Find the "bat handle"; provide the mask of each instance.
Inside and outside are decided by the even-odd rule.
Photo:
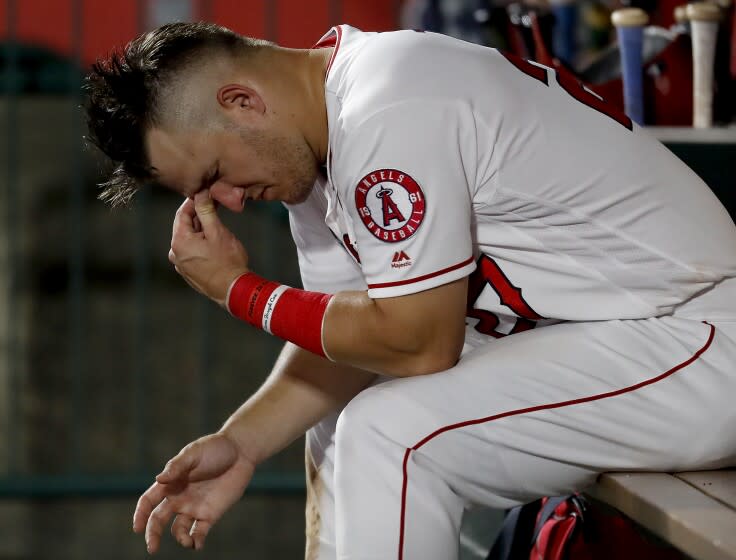
[[[720,9],[715,3],[699,2],[687,5],[687,16],[691,23],[691,31],[693,58],[693,127],[698,128],[709,128],[712,124],[713,93],[714,79],[714,65],[718,25],[721,15]]]
[[[624,8],[612,12],[612,24],[616,27],[621,56],[625,111],[636,123],[644,125],[643,67],[642,55],[643,41],[643,28],[648,22],[648,17],[645,11],[638,8]]]

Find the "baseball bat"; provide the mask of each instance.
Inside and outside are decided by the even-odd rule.
[[[686,6],[685,4],[679,5],[675,7],[674,12],[674,19],[677,24],[684,24],[688,21],[686,13]]]
[[[674,29],[680,32],[684,32],[689,34],[689,21],[687,17],[686,8],[687,4],[683,4],[675,7],[674,12],[674,18],[675,24]]]
[[[576,0],[550,0],[549,4],[555,19],[553,34],[553,52],[556,57],[568,66],[574,65],[576,54],[576,39],[578,8]]]
[[[718,5],[706,2],[697,2],[687,6],[687,16],[690,21],[691,29],[693,60],[693,127],[698,128],[707,128],[712,125],[714,80],[714,64],[718,26],[721,15],[721,10]]]
[[[644,125],[643,71],[642,58],[643,36],[643,28],[648,22],[648,14],[639,8],[623,8],[613,12],[611,18],[613,24],[616,28],[621,57],[625,112],[631,118],[640,125]]]

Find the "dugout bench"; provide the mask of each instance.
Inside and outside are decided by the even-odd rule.
[[[613,507],[655,535],[695,560],[736,560],[736,469],[678,473],[606,473],[600,476],[596,484],[586,492],[593,498]]]

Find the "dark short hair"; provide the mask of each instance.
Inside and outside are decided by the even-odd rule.
[[[108,181],[100,185],[102,191],[99,198],[114,206],[128,203],[140,186],[152,178],[152,171],[144,149],[144,135],[147,128],[160,122],[162,92],[180,72],[204,54],[221,52],[233,55],[243,54],[270,44],[265,41],[244,37],[224,27],[208,22],[166,24],[133,40],[122,50],[113,51],[107,58],[97,60],[84,82],[85,99],[84,108],[86,113],[88,134],[85,138],[107,155],[117,166]]]

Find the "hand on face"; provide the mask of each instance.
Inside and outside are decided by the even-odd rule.
[[[171,517],[175,516],[170,533],[181,546],[200,550],[210,529],[229,508],[240,498],[251,479],[255,468],[240,452],[236,444],[226,435],[219,433],[202,437],[186,446],[180,453],[169,461],[154,483],[138,500],[133,519],[133,530],[137,533],[144,531],[148,552],[152,554],[158,550],[163,532]]]
[[[222,306],[226,303],[227,292],[233,280],[248,270],[248,255],[240,241],[222,224],[217,214],[214,202],[210,197],[207,189],[195,194],[194,200],[188,198],[178,209],[174,221],[169,259],[179,274],[196,290],[210,298]]]

